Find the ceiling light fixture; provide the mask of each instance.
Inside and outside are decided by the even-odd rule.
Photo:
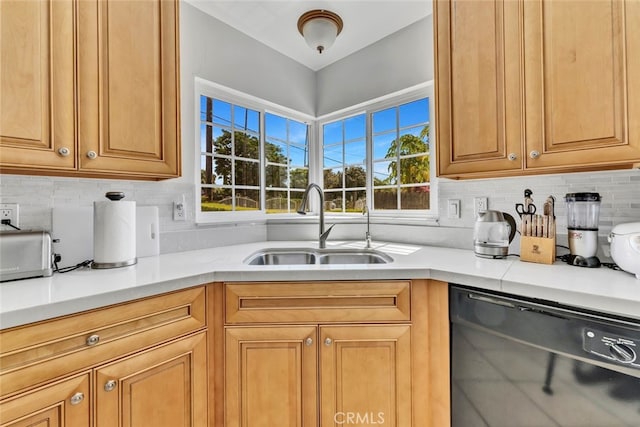
[[[336,38],[342,30],[343,26],[343,20],[336,14],[326,10],[317,9],[309,11],[300,16],[297,25],[300,33],[311,48],[318,51],[321,54],[333,44]]]

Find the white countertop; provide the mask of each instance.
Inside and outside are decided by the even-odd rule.
[[[82,269],[63,274],[57,273],[50,277],[0,283],[0,328],[6,328],[216,281],[269,281],[411,279],[429,278],[566,304],[603,312],[640,319],[640,281],[631,274],[606,268],[593,269],[574,267],[558,262],[553,265],[545,265],[522,262],[515,258],[504,260],[483,259],[475,256],[472,251],[396,243],[373,243],[375,248],[392,256],[395,262],[388,264],[353,265],[326,265],[250,266],[242,261],[253,252],[268,247],[317,247],[317,242],[278,242],[244,244],[140,258],[135,266],[105,270]],[[328,246],[363,247],[363,242],[328,242]]]

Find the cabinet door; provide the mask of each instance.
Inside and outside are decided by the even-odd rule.
[[[96,427],[138,427],[143,426],[166,427],[207,427],[207,377],[206,334],[202,332],[138,354],[99,368],[95,373],[96,394],[95,399]]]
[[[410,325],[380,325],[378,326],[329,326],[320,328],[321,409],[320,426],[326,427],[344,424],[361,425],[374,425],[401,427],[412,426],[411,354]]]
[[[0,426],[7,427],[52,426],[61,427],[85,427],[90,426],[90,402],[89,393],[90,375],[86,374],[47,385],[0,402]]]
[[[316,326],[283,327],[271,326],[269,327],[231,327],[226,329],[225,372],[225,427],[270,427],[274,426],[293,427],[311,427],[317,425],[317,363]]]
[[[0,101],[0,164],[4,170],[27,168],[75,169],[74,69],[74,15],[72,0],[46,1],[3,0],[0,4]]]
[[[79,28],[78,47],[79,89],[79,120],[80,170],[92,173],[118,173],[131,176],[165,177],[178,176],[180,165],[178,20],[178,0],[151,0],[145,1],[127,0],[107,1],[85,0],[78,3]]]
[[[434,0],[434,22],[436,41],[436,117],[438,149],[438,175],[454,177],[489,171],[517,171],[523,168],[521,152],[523,137],[521,126],[522,109],[521,54],[520,2],[505,0]]]
[[[587,167],[640,163],[640,108],[637,100],[640,86],[640,64],[636,58],[640,53],[639,9],[636,0],[627,1],[603,0],[557,1],[538,0],[524,2],[526,105],[527,168],[551,168],[560,166]]]

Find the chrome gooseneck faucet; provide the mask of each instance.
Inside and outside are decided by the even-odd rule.
[[[371,248],[371,244],[370,223],[370,213],[368,208],[365,204],[362,211],[362,214],[367,216],[367,230],[365,236],[366,247],[367,249]]]
[[[319,248],[322,249],[326,248],[326,241],[330,232],[335,225],[335,223],[325,231],[324,214],[324,198],[323,191],[321,187],[314,183],[310,183],[304,192],[300,207],[297,212],[302,215],[306,215],[306,208],[308,200],[308,194],[312,188],[316,189],[319,195],[320,200],[319,221]]]

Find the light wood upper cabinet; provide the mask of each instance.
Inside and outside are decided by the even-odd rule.
[[[57,170],[73,170],[76,166],[75,143],[75,109],[74,4],[73,0],[44,1],[3,0],[0,5],[0,166],[5,167],[21,167],[28,165],[51,168]]]
[[[522,101],[519,58],[521,48],[518,37],[519,29],[519,8],[517,2],[506,0],[487,1],[461,0],[457,1],[434,1],[434,8],[436,39],[436,86],[438,162],[438,174],[445,176],[490,170],[519,171],[522,167],[521,143],[523,138],[520,118]]]
[[[636,1],[596,0],[560,1],[538,0],[516,1],[490,0],[439,0],[434,2],[436,42],[437,119],[439,156],[438,175],[452,177],[499,176],[619,168],[627,168],[640,163],[640,104],[635,97],[640,87],[640,64],[636,58],[640,53],[640,8]]]
[[[178,0],[55,0],[19,1],[7,0],[0,5],[0,37],[1,53],[0,164],[3,172],[74,176],[161,179],[179,176],[181,171],[181,146],[180,141]]]
[[[78,57],[79,103],[82,107],[79,111],[80,170],[157,177],[172,177],[180,174],[179,73],[178,1],[155,0],[151,1],[79,1],[78,6]]]

